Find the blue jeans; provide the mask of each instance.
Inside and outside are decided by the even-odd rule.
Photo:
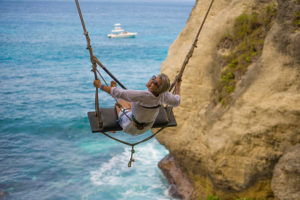
[[[129,123],[131,123],[131,120],[130,120],[132,116],[132,112],[126,109],[125,108],[124,112],[122,111],[121,110],[119,114],[119,118],[118,122],[119,124],[123,129],[128,126]],[[123,113],[125,112],[127,115],[127,116]],[[130,119],[127,118],[129,117]]]

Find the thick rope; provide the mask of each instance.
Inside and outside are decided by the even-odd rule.
[[[90,43],[90,38],[86,29],[83,17],[81,11],[80,6],[78,0],[75,0],[79,16],[80,16],[81,23],[83,28],[84,34],[86,38],[87,44],[87,48],[89,51],[90,55],[90,59],[92,63],[92,70],[94,73],[94,77],[96,81],[98,79],[97,74],[97,65],[93,58],[94,56],[92,47]],[[98,120],[98,125],[101,126],[102,126],[102,123],[100,114],[99,103],[98,88],[96,88],[95,97],[95,104],[96,116]]]
[[[197,44],[200,33],[201,32],[206,20],[212,6],[214,2],[214,0],[211,0],[209,7],[201,24],[196,35],[193,43],[183,63],[179,73],[178,74],[175,78],[169,90],[170,91],[172,90],[175,85],[177,81],[181,81],[185,68],[189,61],[189,60],[192,56],[195,48],[197,48]]]

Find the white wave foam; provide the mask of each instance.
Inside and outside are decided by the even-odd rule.
[[[91,178],[90,178],[93,184],[95,185],[99,185],[108,184],[113,185],[118,184],[118,178],[119,180],[118,174],[119,176],[121,172],[125,172],[129,170],[130,170],[127,166],[128,162],[127,160],[130,155],[130,151],[128,149],[124,149],[126,150],[121,154],[117,155],[113,157],[106,163],[102,164],[102,165],[98,170],[90,172]]]
[[[98,170],[92,171],[90,173],[90,179],[93,184],[107,189],[105,190],[112,190],[117,192],[118,199],[128,199],[129,197],[132,199],[157,199],[161,200],[170,198],[167,192],[168,188],[167,182],[162,175],[156,164],[168,153],[166,149],[159,145],[157,141],[152,141],[145,144],[142,144],[135,147],[136,152],[134,155],[136,161],[131,168],[128,168],[128,160],[129,162],[131,147],[125,147],[124,152],[113,157],[106,163],[101,165]]]

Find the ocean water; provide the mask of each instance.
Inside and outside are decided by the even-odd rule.
[[[86,112],[94,110],[94,97],[93,76],[85,39],[74,1],[67,0],[51,1],[17,0],[19,1],[0,0],[0,199],[22,199],[26,200],[45,199],[130,199],[135,200],[172,199],[168,193],[168,183],[157,166],[158,162],[169,152],[155,140],[136,146],[135,161],[132,168],[127,167],[131,148],[111,140],[100,134],[91,134]],[[100,1],[81,1],[81,7],[94,52],[99,59],[128,89],[146,89],[145,84],[149,77],[159,72],[162,61],[166,58],[169,47],[183,28],[194,4],[194,1]],[[115,23],[121,23],[126,31],[139,32],[135,39],[109,39],[106,35],[112,30]],[[149,130],[145,135],[135,137],[119,132],[114,135],[132,143],[150,135]],[[100,106],[109,107],[114,105],[114,100],[108,95],[100,92]]]

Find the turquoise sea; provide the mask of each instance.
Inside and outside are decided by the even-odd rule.
[[[55,200],[66,199],[98,199],[102,200],[123,199],[139,200],[172,199],[168,193],[168,183],[156,165],[169,152],[155,140],[136,146],[135,161],[130,169],[127,165],[130,155],[130,147],[115,142],[100,134],[91,134],[86,112],[94,110],[94,97],[93,76],[85,39],[74,1],[66,0],[47,1],[39,0],[0,0],[0,199],[29,200],[51,199]],[[123,1],[119,0],[109,1],[98,0],[81,2],[81,7],[90,37],[94,53],[105,66],[129,89],[146,89],[145,84],[152,75],[159,73],[161,64],[166,57],[169,48],[184,26],[194,5],[194,1]],[[111,39],[107,38],[115,23],[121,23],[125,30],[139,33],[135,39]],[[137,141],[150,135],[150,131],[144,135],[136,137],[126,135],[120,131],[114,135],[128,141]],[[114,100],[109,96],[100,92],[100,105],[104,107],[113,106]]]

